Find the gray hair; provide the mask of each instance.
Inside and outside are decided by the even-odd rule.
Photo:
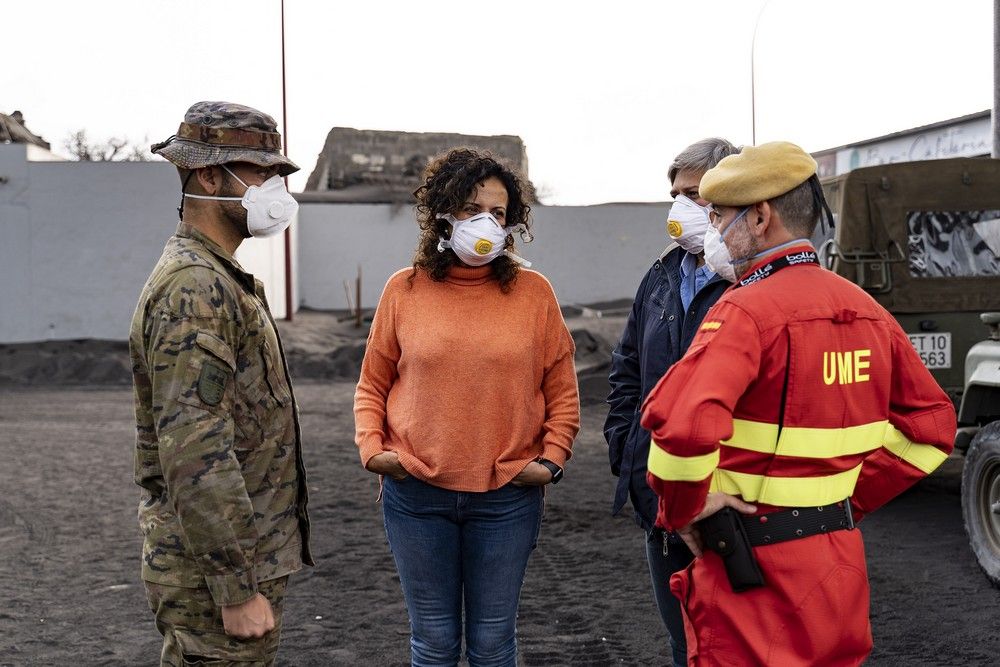
[[[678,172],[684,170],[698,172],[704,172],[716,166],[724,157],[741,152],[741,150],[725,139],[713,137],[700,140],[687,147],[676,156],[668,171],[668,178],[672,184]]]

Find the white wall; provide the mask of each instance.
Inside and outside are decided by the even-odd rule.
[[[276,319],[285,317],[286,307],[285,241],[283,235],[272,238],[264,239],[251,239],[244,241],[235,254],[235,258],[244,269],[263,282],[266,296],[271,312]],[[292,220],[291,231],[292,267],[297,266],[296,239],[296,220]],[[292,278],[292,303],[298,302],[296,273],[293,269]]]
[[[0,144],[0,183],[0,343],[75,338],[126,339],[139,292],[176,225],[180,183],[175,169],[167,163],[93,163],[29,161],[24,144]],[[283,261],[282,238],[250,242],[263,245],[240,259],[246,268],[265,281],[275,316],[283,316],[284,270]]]
[[[7,145],[0,144],[0,341],[28,340],[34,328],[31,288],[31,240],[28,210],[28,166],[25,146],[13,144]]]
[[[633,297],[640,280],[667,243],[665,223],[668,206],[661,204],[609,204],[589,207],[533,207],[535,241],[524,246],[517,238],[519,252],[553,283],[559,302],[583,304]],[[342,309],[348,306],[343,283],[348,280],[352,301],[358,264],[363,268],[362,305],[367,309],[375,306],[387,279],[394,271],[411,265],[418,232],[412,207],[379,204],[303,203],[299,213],[299,273],[300,305],[316,309]]]
[[[139,292],[175,226],[180,186],[175,169],[167,163],[92,163],[32,161],[23,144],[0,145],[0,343],[87,338],[125,340]],[[632,297],[640,279],[666,243],[666,205],[614,204],[588,207],[534,207],[534,243],[518,247],[553,284],[561,303],[590,303]],[[344,281],[348,281],[352,299],[358,265],[363,271],[362,305],[374,308],[386,280],[396,270],[411,264],[418,232],[410,206],[303,203],[293,228],[293,303],[319,309],[346,309]],[[284,317],[284,239],[247,240],[236,255],[243,266],[264,282],[275,317]]]

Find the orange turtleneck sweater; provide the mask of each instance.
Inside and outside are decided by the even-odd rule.
[[[363,465],[383,451],[396,451],[403,466],[411,475],[436,486],[457,491],[480,492],[499,488],[516,476],[530,461],[542,457],[564,466],[579,428],[579,402],[574,362],[574,345],[549,282],[538,272],[521,269],[510,293],[502,293],[489,265],[475,268],[453,267],[445,281],[435,282],[421,269],[410,282],[412,268],[399,271],[388,280],[375,314],[355,396],[356,439]]]

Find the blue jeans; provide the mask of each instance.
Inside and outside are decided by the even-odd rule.
[[[436,487],[411,477],[398,481],[385,477],[382,500],[386,534],[398,571],[411,625],[411,660],[413,667],[456,665],[461,655],[462,618],[464,606],[466,654],[471,667],[504,667],[516,665],[516,618],[519,596],[530,552],[534,548],[540,528],[543,503],[543,488],[508,485],[485,493],[457,492]]]
[[[655,601],[663,621],[669,633],[673,662],[676,667],[684,667],[687,663],[687,651],[682,612],[679,601],[670,591],[669,581],[672,574],[685,568],[693,559],[693,554],[680,538],[675,535],[668,536],[660,529],[654,529],[646,533],[646,552]],[[667,554],[664,556],[664,538],[667,542]]]

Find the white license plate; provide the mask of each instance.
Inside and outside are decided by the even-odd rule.
[[[912,334],[908,335],[910,342],[918,353],[925,366],[931,369],[951,369],[951,333],[945,333],[932,333]]]

